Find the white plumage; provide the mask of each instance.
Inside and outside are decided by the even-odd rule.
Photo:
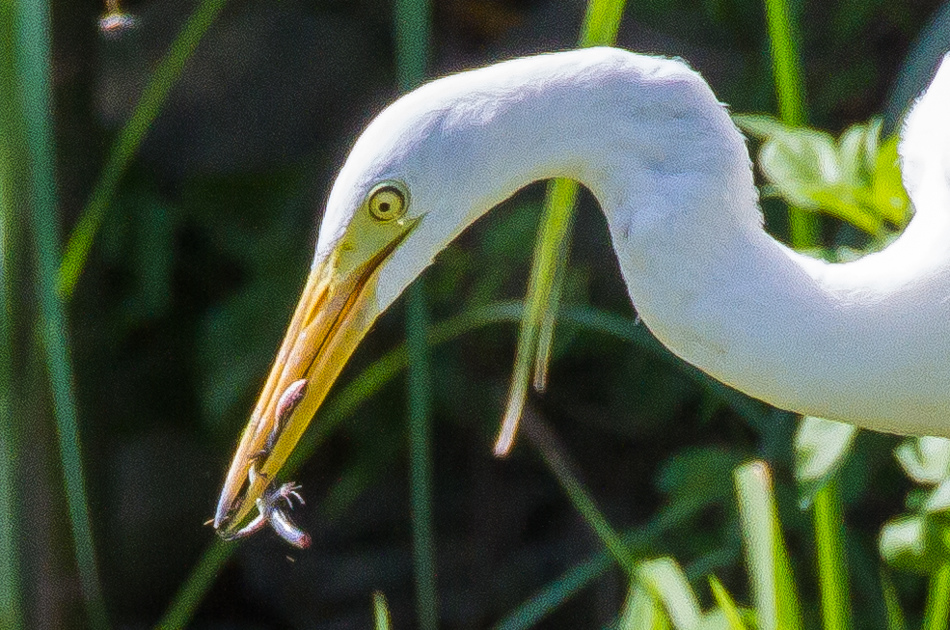
[[[333,186],[320,232],[313,269],[279,355],[231,466],[216,514],[215,527],[240,520],[284,462],[353,349],[371,324],[454,238],[479,217],[529,183],[556,176],[576,179],[592,191],[604,212],[629,295],[643,322],[674,353],[721,381],[780,408],[895,433],[950,436],[950,62],[947,58],[908,118],[901,148],[907,186],[916,214],[903,234],[883,251],[846,264],[828,264],[794,252],[765,233],[746,142],[705,81],[682,62],[602,47],[524,58],[436,80],[399,99],[376,118],[359,138]],[[406,202],[385,210],[402,218],[377,222],[367,210],[376,191],[388,185],[386,199]],[[283,391],[302,380],[307,384],[299,406],[277,420],[274,408]],[[252,483],[238,516],[229,516],[248,473]]]
[[[633,303],[649,329],[676,354],[727,384],[781,408],[890,432],[950,435],[950,111],[950,62],[944,66],[909,118],[901,150],[916,215],[904,234],[884,251],[847,264],[826,264],[792,252],[764,232],[745,141],[702,78],[681,62],[603,48],[528,57],[434,81],[397,101],[374,120],[357,142],[334,187],[321,230],[318,253],[327,251],[370,186],[386,178],[405,181],[412,195],[408,214],[423,219],[381,272],[377,290],[378,309],[382,312],[444,247],[478,217],[531,181],[553,177],[575,178],[592,190],[607,216],[613,243]]]

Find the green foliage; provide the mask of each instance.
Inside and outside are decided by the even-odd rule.
[[[144,90],[135,109],[112,146],[107,163],[104,167],[82,215],[67,242],[59,272],[59,293],[66,298],[70,298],[82,273],[96,235],[116,194],[119,184],[151,125],[158,116],[167,97],[205,33],[225,6],[226,0],[202,0],[187,21],[161,62],[151,74],[149,83]]]
[[[917,485],[909,494],[906,501],[907,512],[891,520],[882,527],[879,545],[882,558],[895,568],[925,575],[934,575],[945,564],[950,562],[950,459],[950,440],[934,437],[907,438],[895,451],[895,456],[905,472]]]
[[[849,454],[858,430],[854,425],[809,416],[803,418],[799,423],[794,442],[795,464],[795,472],[800,491],[800,500],[802,509],[807,509],[812,503],[816,495],[840,468]]]
[[[384,594],[376,591],[373,595],[373,603],[375,626],[375,630],[391,630],[391,626],[390,615],[387,602]]]
[[[761,140],[757,164],[771,186],[764,191],[766,195],[780,196],[792,205],[815,212],[821,211],[858,227],[880,242],[891,232],[902,228],[910,218],[909,201],[901,183],[897,151],[898,140],[896,136],[880,141],[882,123],[880,119],[849,127],[837,141],[828,133],[807,128],[787,125],[767,116],[736,115],[734,120],[746,133]]]

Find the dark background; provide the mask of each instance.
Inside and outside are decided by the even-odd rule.
[[[210,517],[236,440],[264,378],[306,274],[323,202],[336,170],[363,125],[396,95],[390,4],[379,0],[232,0],[186,67],[112,204],[70,308],[82,438],[94,531],[106,602],[117,628],[153,626],[215,534],[201,523]],[[548,394],[531,398],[537,422],[552,431],[605,514],[617,528],[644,526],[661,514],[688,514],[655,538],[645,556],[671,555],[689,568],[705,606],[711,604],[703,575],[714,571],[743,603],[748,601],[730,472],[737,463],[760,456],[774,465],[781,513],[811,623],[817,612],[809,515],[798,510],[790,470],[793,417],[761,408],[771,422],[754,427],[677,368],[616,339],[566,326],[558,327]],[[507,324],[482,329],[433,349],[435,509],[441,628],[487,628],[600,546],[538,455],[523,438],[511,457],[499,461],[489,454],[507,391],[517,328]],[[398,629],[415,628],[408,492],[405,380],[401,375],[357,408],[297,476],[309,503],[294,516],[314,536],[313,548],[299,553],[268,532],[243,543],[197,610],[195,628],[370,628],[372,591],[385,591]],[[63,235],[82,210],[116,132],[129,114],[150,71],[192,8],[192,2],[142,1],[122,6],[139,20],[136,29],[105,39],[95,27],[102,5],[64,0],[53,3],[55,117]],[[891,87],[910,48],[941,5],[940,1],[837,0],[799,6],[809,123],[834,132],[885,110]],[[719,97],[736,112],[775,112],[763,8],[758,0],[629,0],[618,42],[631,50],[681,56],[704,74]],[[37,400],[25,447],[23,518],[28,569],[29,628],[82,627],[82,612],[48,401]],[[535,185],[491,213],[445,252],[424,278],[432,319],[437,322],[490,301],[523,297],[543,188]],[[585,5],[570,0],[435,0],[431,75],[473,67],[520,54],[572,47]],[[896,439],[862,432],[842,477],[857,628],[883,627],[876,540],[882,522],[900,511],[909,485],[890,455]],[[596,204],[585,196],[576,224],[565,300],[634,318]],[[627,593],[623,574],[615,567],[538,626],[545,628],[598,628],[613,621]],[[335,391],[404,338],[401,301],[396,304],[362,344]],[[923,600],[923,580],[897,573],[899,591],[912,612]],[[783,206],[767,207],[768,229],[784,236]],[[824,234],[832,240],[838,227],[828,222]]]

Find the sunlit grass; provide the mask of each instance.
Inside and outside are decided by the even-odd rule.
[[[559,179],[549,183],[533,257],[525,301],[527,306],[526,314],[521,324],[506,407],[494,449],[497,456],[507,454],[513,446],[518,425],[531,384],[540,392],[544,389],[557,315],[570,249],[570,236],[579,184],[573,180]],[[581,47],[613,45],[627,0],[589,0],[578,41]]]
[[[24,627],[23,585],[19,539],[21,528],[17,516],[17,505],[20,498],[16,486],[20,447],[14,397],[14,321],[19,307],[15,302],[17,259],[28,255],[23,243],[22,224],[16,200],[22,198],[25,179],[23,168],[26,162],[19,153],[25,145],[22,136],[24,128],[21,108],[0,107],[0,627],[18,630]],[[3,3],[0,7],[0,94],[14,94],[17,90],[15,32],[15,11],[12,3]]]
[[[1,31],[8,37],[3,56],[5,86],[4,121],[14,146],[7,145],[4,158],[21,161],[16,167],[4,168],[2,187],[22,217],[27,218],[33,257],[33,284],[39,309],[37,331],[52,399],[67,506],[80,583],[89,627],[106,628],[108,623],[99,580],[79,441],[78,416],[73,383],[73,372],[64,307],[57,294],[56,283],[59,252],[54,149],[51,115],[51,52],[49,6],[44,2],[16,2],[5,6]],[[11,424],[3,437],[7,449],[16,443],[13,415],[5,419]],[[13,536],[20,529],[12,527]]]
[[[406,292],[406,342],[409,356],[407,385],[408,389],[409,453],[412,538],[417,614],[421,630],[436,630],[438,623],[439,600],[437,590],[437,575],[432,482],[433,470],[431,364],[427,341],[427,331],[429,327],[428,309],[424,278],[419,278]],[[424,81],[428,63],[431,13],[430,1],[426,0],[398,0],[395,4],[393,21],[397,56],[397,71],[401,90],[409,91]],[[385,626],[389,625],[387,612]]]

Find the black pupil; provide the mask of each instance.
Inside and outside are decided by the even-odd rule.
[[[379,206],[379,211],[383,214],[388,214],[390,210],[390,204],[387,202],[381,202]]]

